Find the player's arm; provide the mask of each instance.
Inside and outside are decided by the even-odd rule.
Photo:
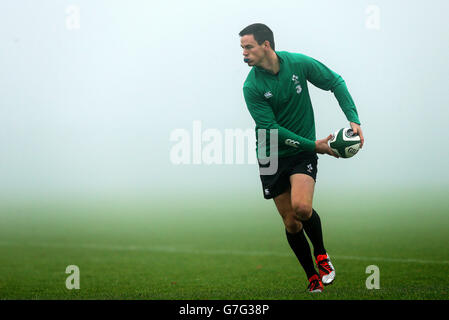
[[[350,124],[354,132],[360,136],[361,140],[361,146],[363,146],[364,140],[356,107],[352,98],[342,77],[330,69],[322,63],[312,58],[305,55],[298,55],[300,58],[305,71],[305,75],[308,81],[317,87],[324,90],[333,92],[342,110]]]
[[[316,146],[314,141],[302,137],[279,125],[276,120],[273,112],[269,104],[262,98],[258,95],[254,89],[245,86],[243,89],[244,96],[248,109],[258,128],[267,130],[274,129],[278,129],[278,141],[283,144],[303,150],[308,151],[315,151]]]

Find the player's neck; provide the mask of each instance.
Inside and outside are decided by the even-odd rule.
[[[261,61],[260,67],[264,69],[273,74],[277,74],[279,72],[280,68],[279,58],[273,50],[270,51],[270,52],[262,62]]]

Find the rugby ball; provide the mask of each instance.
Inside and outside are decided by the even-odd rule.
[[[336,153],[339,157],[344,158],[348,158],[352,157],[359,151],[361,142],[360,138],[358,134],[354,134],[352,128],[343,128],[338,131],[334,133],[329,143],[330,147],[334,153]]]

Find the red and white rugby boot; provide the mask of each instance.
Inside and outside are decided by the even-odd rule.
[[[307,290],[311,293],[318,292],[322,292],[324,288],[323,289],[323,285],[318,275],[316,274],[309,278],[309,284]]]
[[[335,269],[332,264],[330,260],[330,258],[328,254],[324,254],[322,255],[318,255],[316,258],[316,263],[319,270],[320,277],[323,284],[325,285],[329,285],[334,281],[335,277]]]

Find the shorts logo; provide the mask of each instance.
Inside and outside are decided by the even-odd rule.
[[[312,164],[308,164],[307,166],[307,170],[310,174],[311,172],[312,174],[313,168]]]
[[[267,188],[265,189],[264,190],[264,194],[267,196],[271,195],[270,194],[270,190]]]

